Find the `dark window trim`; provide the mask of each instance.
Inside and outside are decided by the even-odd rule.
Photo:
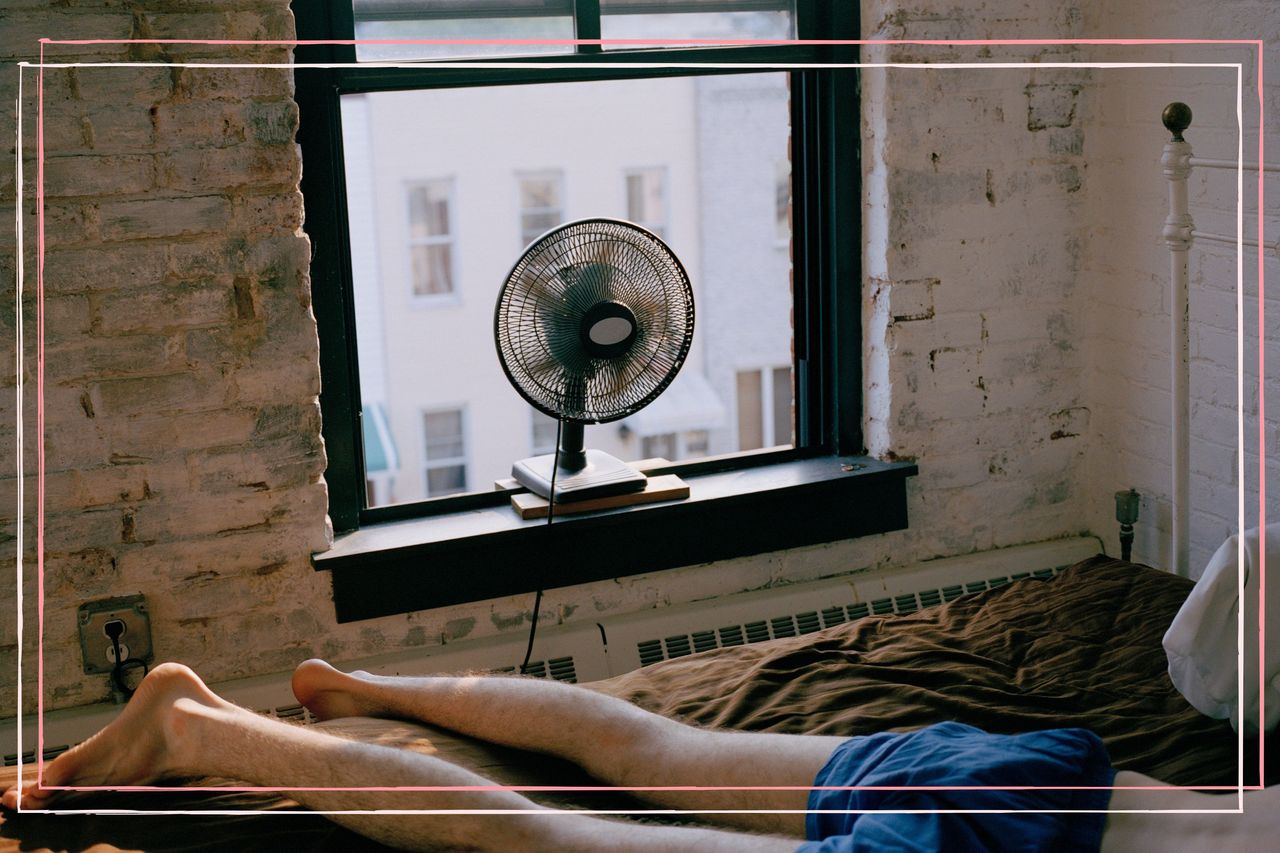
[[[322,405],[332,523],[339,534],[357,530],[366,539],[371,527],[414,519],[444,519],[505,504],[510,494],[500,491],[475,493],[407,505],[367,508],[362,460],[359,379],[354,359],[354,321],[339,104],[341,94],[395,89],[506,85],[686,75],[686,68],[574,68],[577,63],[748,63],[766,67],[858,61],[856,45],[771,45],[670,50],[599,51],[597,45],[581,45],[575,54],[507,60],[529,65],[528,70],[488,68],[479,59],[442,68],[425,61],[411,68],[352,68],[298,69],[295,76],[304,164],[302,184],[313,251],[311,272],[314,309],[321,339]],[[797,446],[791,450],[737,455],[672,466],[670,470],[691,479],[692,489],[724,472],[767,469],[818,496],[831,490],[826,481],[800,482],[815,463],[862,454],[860,131],[857,69],[791,69],[793,323]],[[859,479],[859,495],[885,488],[883,499],[901,506],[868,514],[894,526],[825,525],[812,520],[796,522],[797,534],[772,537],[782,548],[831,539],[811,539],[816,529],[841,538],[905,526],[905,496],[901,479],[916,473],[913,465],[899,465]],[[722,515],[721,501],[692,500],[686,504],[609,512],[610,525],[637,537],[660,516],[695,533]],[[798,0],[798,38],[808,40],[858,37],[857,5]],[[355,32],[350,5],[294,2],[299,40],[350,39]],[[356,581],[351,573],[356,565],[399,566],[393,574],[420,569],[420,555],[362,553],[362,557],[341,558],[342,541],[331,554],[316,557],[317,568],[334,569],[335,594],[373,580]],[[511,588],[464,579],[449,580],[437,555],[431,559],[433,584],[460,590],[469,585],[473,595],[449,603],[484,596],[535,589],[524,579]],[[353,45],[312,45],[298,47],[298,63],[355,62]],[[699,546],[679,565],[746,554],[740,542],[725,542],[709,551]],[[599,38],[597,0],[574,0],[580,14],[580,38]],[[583,518],[564,518],[567,529],[588,529],[599,523]],[[746,503],[783,500],[767,491]],[[703,68],[692,73],[744,73],[729,69]],[[790,493],[787,507],[806,504]],[[869,459],[849,464],[880,466]],[[541,67],[550,61],[566,67]]]
[[[502,493],[486,507],[476,506],[438,516],[368,526],[340,540],[331,551],[315,556],[315,569],[331,572],[337,621],[347,622],[686,566],[863,536],[907,527],[906,478],[917,473],[914,464],[880,462],[860,457],[817,455],[805,459],[687,476],[692,495],[685,500],[559,518],[549,526],[542,519],[523,521],[505,506],[509,493]]]

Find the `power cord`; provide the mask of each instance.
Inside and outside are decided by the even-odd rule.
[[[136,688],[130,688],[126,682],[124,676],[126,669],[142,667],[144,677],[150,671],[146,661],[138,658],[132,658],[122,659],[122,651],[120,641],[125,629],[125,624],[117,619],[104,624],[104,631],[112,643],[114,654],[114,665],[110,675],[110,679],[113,697],[117,704],[128,701],[134,694]]]
[[[547,525],[551,524],[554,516],[555,498],[555,485],[560,453],[560,446],[563,423],[563,417],[557,420],[557,429],[548,502]],[[540,587],[536,592],[531,620],[531,624],[528,642],[524,658],[519,668],[519,672],[522,676],[526,674],[532,651],[539,617],[540,605],[543,591]]]

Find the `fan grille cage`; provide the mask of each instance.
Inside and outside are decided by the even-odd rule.
[[[584,423],[604,423],[624,418],[648,404],[670,384],[686,358],[691,345],[694,319],[692,286],[682,265],[661,239],[639,226],[619,220],[591,219],[564,224],[534,241],[512,268],[501,290],[495,310],[495,335],[501,365],[515,388],[532,406],[553,417]],[[584,312],[601,301],[615,301],[627,306],[636,317],[636,338],[625,354],[614,358],[592,357],[582,344],[580,329]]]

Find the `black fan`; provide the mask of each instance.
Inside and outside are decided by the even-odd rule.
[[[584,425],[612,422],[633,414],[655,399],[672,382],[691,348],[694,322],[693,294],[689,278],[673,252],[653,233],[627,221],[597,218],[567,223],[541,236],[528,247],[507,276],[495,307],[495,337],[501,366],[518,392],[535,408],[561,421],[558,472],[553,453],[516,462],[511,473],[524,487],[550,498],[554,473],[555,501],[571,501],[642,490],[646,476],[605,452],[583,449]]]

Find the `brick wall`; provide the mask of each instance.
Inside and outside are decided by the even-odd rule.
[[[867,167],[865,239],[867,372],[866,432],[870,451],[878,456],[917,458],[922,466],[911,516],[913,530],[897,546],[916,556],[973,551],[1083,532],[1081,475],[1090,411],[1084,397],[1078,269],[1088,227],[1082,217],[1086,184],[1080,95],[1091,79],[1087,69],[977,69],[912,67],[867,70],[864,75],[864,161]],[[996,5],[976,2],[950,6],[941,14],[935,4],[863,3],[864,26],[869,36],[892,39],[1068,37],[1078,35],[1079,16],[1064,2],[990,20]],[[890,62],[975,62],[993,58],[991,49],[898,46],[868,49],[867,59]],[[1000,49],[999,60],[1034,62],[1072,59],[1073,47]]]
[[[1171,566],[1170,255],[1160,233],[1169,205],[1158,158],[1169,135],[1159,122],[1165,104],[1179,100],[1191,105],[1195,117],[1186,137],[1198,157],[1235,160],[1237,141],[1235,68],[1100,69],[1084,103],[1088,125],[1085,148],[1090,184],[1088,217],[1094,225],[1082,274],[1089,296],[1085,317],[1090,335],[1090,396],[1094,413],[1087,478],[1096,499],[1089,504],[1089,526],[1106,532],[1116,528],[1109,499],[1113,491],[1133,487],[1143,494],[1134,558],[1160,566]],[[1198,241],[1189,252],[1191,444],[1190,570],[1197,576],[1219,544],[1239,527],[1236,499],[1245,492],[1245,527],[1259,524],[1259,390],[1264,387],[1272,401],[1278,399],[1273,368],[1280,358],[1280,301],[1269,297],[1265,304],[1267,383],[1259,385],[1258,274],[1255,250],[1246,247],[1243,271],[1244,480],[1238,474],[1236,324],[1237,268],[1234,247]],[[1272,129],[1280,112],[1280,71],[1277,67],[1280,21],[1275,4],[1234,0],[1207,5],[1187,2],[1100,4],[1090,10],[1086,27],[1093,34],[1121,37],[1147,37],[1157,19],[1161,38],[1266,38],[1266,118]],[[1161,46],[1098,50],[1096,58],[1132,61],[1242,63],[1244,160],[1257,161],[1258,96],[1256,48],[1233,46]],[[1234,235],[1237,193],[1234,171],[1196,169],[1189,182],[1190,211],[1199,230]],[[1257,236],[1257,174],[1245,174],[1243,190],[1245,236]],[[1280,471],[1273,447],[1280,434],[1280,418],[1273,402],[1261,427],[1271,453],[1267,471],[1273,483]],[[1280,222],[1273,199],[1280,193],[1280,182],[1273,172],[1266,180],[1270,213],[1263,221],[1267,240],[1280,240]],[[1280,519],[1280,496],[1271,488],[1268,518]],[[1268,252],[1263,271],[1274,279],[1280,259]],[[1278,160],[1272,138],[1267,160]]]
[[[44,303],[45,528],[44,532],[46,701],[53,708],[106,698],[105,679],[83,676],[75,617],[81,601],[136,592],[146,593],[160,657],[198,662],[214,678],[287,668],[332,619],[326,583],[309,568],[309,552],[326,546],[324,450],[319,437],[317,343],[310,305],[298,151],[293,139],[298,119],[289,70],[161,68],[48,68],[44,73],[45,298]],[[68,3],[7,2],[0,13],[4,66],[2,98],[12,128],[18,60],[36,57],[38,38],[291,38],[294,25],[286,2]],[[36,384],[35,213],[37,70],[23,71],[24,199],[27,286],[24,300],[26,469],[24,505],[27,705],[34,701]],[[45,60],[281,62],[290,57],[281,47],[226,48],[194,45],[48,46]],[[0,415],[6,457],[0,547],[11,567],[15,550],[15,375],[6,369]],[[0,704],[14,704],[16,634],[13,572],[5,570],[0,598]],[[15,180],[12,137],[6,135],[0,190],[3,218],[12,223]],[[15,246],[9,238],[0,257],[6,305],[12,305]],[[11,355],[16,329],[6,308],[4,340]]]

